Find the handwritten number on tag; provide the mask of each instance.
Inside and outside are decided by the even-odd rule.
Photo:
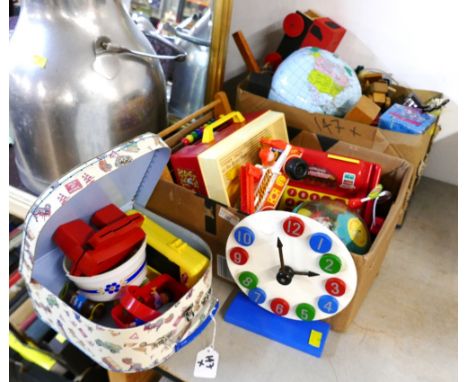
[[[200,378],[214,378],[216,377],[219,358],[219,354],[210,346],[198,352],[195,365],[194,372],[194,376]]]

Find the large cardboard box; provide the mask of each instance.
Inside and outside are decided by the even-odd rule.
[[[305,110],[279,103],[256,95],[246,90],[247,79],[237,86],[236,107],[240,112],[245,113],[269,109],[284,112],[288,127],[311,132],[338,141],[342,141],[401,158],[406,160],[413,166],[408,194],[402,208],[406,211],[415,186],[422,175],[433,139],[440,129],[437,118],[435,123],[422,135],[415,135],[400,133],[383,129],[373,126],[336,117],[317,113],[310,113]],[[442,97],[441,93],[433,91],[411,89],[395,85],[396,92],[393,96],[393,100],[401,102],[409,93],[414,93],[424,102],[435,97]],[[402,223],[404,215],[398,223]]]
[[[390,156],[376,151],[338,141],[328,152],[332,153],[349,156],[380,164],[382,168],[382,176],[381,180],[384,188],[390,190],[395,197],[392,203],[382,228],[366,255],[353,254],[353,258],[356,264],[358,275],[358,283],[356,293],[352,301],[345,310],[329,320],[334,331],[345,331],[354,319],[372,284],[379,271],[398,222],[401,218],[411,181],[413,172],[413,166],[405,160],[396,156]],[[226,241],[233,227],[245,216],[239,211],[198,195],[191,191],[168,181],[159,181],[146,206],[150,210],[200,235],[210,246],[215,258],[213,264],[215,275],[228,281],[230,276],[226,265],[225,252]],[[312,148],[316,148],[318,142],[314,134],[307,132],[301,132],[292,142],[298,145]]]

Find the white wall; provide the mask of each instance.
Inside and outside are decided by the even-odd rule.
[[[415,88],[440,91],[451,100],[445,109],[440,120],[442,130],[434,142],[424,175],[453,184],[458,184],[458,84],[461,78],[459,50],[464,48],[457,45],[462,12],[455,0],[438,1],[434,0],[398,0],[386,1],[364,0],[234,0],[233,11],[230,35],[237,30],[242,30],[260,64],[265,54],[275,50],[282,35],[281,27],[284,16],[294,11],[311,9],[324,16],[328,16],[346,28],[347,32],[336,52],[342,58],[353,67],[360,64],[370,68],[377,68],[393,74],[394,78],[402,85]],[[232,38],[230,36],[226,69],[226,80],[244,72],[245,66]]]

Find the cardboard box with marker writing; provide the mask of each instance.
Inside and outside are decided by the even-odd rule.
[[[283,112],[285,116],[288,127],[310,132],[329,138],[326,146],[330,146],[330,138],[332,142],[341,141],[345,142],[404,159],[412,165],[411,181],[402,208],[405,212],[415,187],[422,175],[433,139],[440,129],[437,118],[434,124],[422,134],[418,135],[400,133],[345,119],[317,113],[310,113],[305,110],[279,103],[254,94],[246,90],[248,83],[246,79],[237,86],[236,107],[240,112],[245,113],[268,109]],[[435,97],[442,97],[441,93],[427,90],[418,90],[395,86],[396,92],[392,97],[394,101],[402,102],[405,97],[411,93],[416,94],[420,101],[425,102]],[[402,224],[404,216],[403,214],[397,224]]]
[[[412,165],[405,160],[396,156],[392,156],[358,146],[342,142],[338,142],[327,151],[331,153],[348,156],[380,164],[382,168],[382,176],[381,181],[385,189],[391,191],[394,197],[391,204],[387,205],[386,219],[366,256],[353,254],[358,274],[358,283],[356,293],[351,303],[340,313],[329,321],[335,331],[345,331],[353,321],[373,282],[379,271],[396,228],[397,224],[403,213],[403,208],[411,182],[413,170]],[[233,227],[245,216],[235,208],[228,207],[169,181],[161,180],[157,185],[146,207],[160,215],[200,235],[210,246],[215,258],[213,264],[215,276],[228,281],[232,281],[226,265],[225,252],[226,241]],[[292,140],[293,144],[310,148],[318,148],[319,142],[315,134],[303,131]]]

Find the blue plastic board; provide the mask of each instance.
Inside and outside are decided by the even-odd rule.
[[[330,329],[330,325],[323,321],[298,321],[278,316],[271,313],[260,307],[248,299],[242,292],[238,292],[226,312],[224,317],[225,321],[275,341],[320,358],[322,354]]]

